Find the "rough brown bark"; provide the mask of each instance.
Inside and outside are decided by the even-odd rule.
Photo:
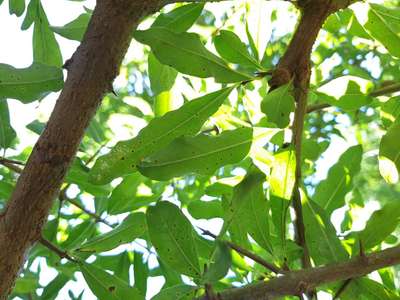
[[[0,299],[6,299],[12,288],[18,273],[31,246],[40,238],[43,225],[46,221],[50,207],[58,192],[68,168],[75,155],[78,146],[89,122],[100,103],[103,95],[111,89],[113,80],[118,73],[119,67],[131,39],[131,34],[139,22],[140,18],[157,10],[161,4],[161,0],[144,0],[140,1],[126,0],[104,0],[98,1],[87,31],[81,44],[68,64],[68,76],[63,89],[45,129],[35,146],[24,170],[19,178],[13,194],[0,218]]]
[[[280,277],[277,277],[268,281],[253,284],[240,288],[226,290],[218,294],[220,300],[262,300],[273,299],[284,296],[291,295],[298,295],[314,289],[314,288],[324,284],[352,278],[360,277],[382,268],[400,263],[400,246],[391,248],[362,257],[358,257],[348,261],[326,266],[315,268],[305,269],[298,271],[292,271]],[[208,300],[202,296],[201,300]]]

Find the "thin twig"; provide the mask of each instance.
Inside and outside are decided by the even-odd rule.
[[[375,97],[392,94],[400,91],[400,83],[397,83],[377,89],[368,94],[369,96],[374,97]],[[324,103],[320,103],[318,104],[314,104],[307,107],[307,113],[309,113],[327,108],[331,107],[333,105],[325,103]]]
[[[95,213],[90,211],[87,209],[77,201],[74,199],[68,198],[63,199],[68,202],[77,207],[85,213],[96,220],[96,222],[102,223],[112,228],[116,227],[115,226]]]
[[[264,259],[257,255],[229,241],[223,241],[227,244],[226,245],[240,254],[241,254],[249,258],[263,266],[269,270],[277,274],[283,274],[288,273],[275,265],[264,260]],[[209,231],[201,228],[199,228],[202,232],[203,235],[207,235],[215,239],[217,238],[217,236]]]
[[[62,259],[64,258],[72,262],[77,262],[76,260],[69,255],[66,251],[62,250],[49,241],[43,237],[41,237],[39,241],[40,243],[41,244],[50,250],[55,253]]]
[[[340,287],[335,294],[332,299],[333,300],[339,299],[339,298],[341,295],[349,285],[351,283],[352,279],[352,278],[345,280],[341,286]]]
[[[18,174],[22,173],[23,169],[18,165],[24,165],[22,162],[8,159],[3,157],[0,157],[0,164],[4,166]]]

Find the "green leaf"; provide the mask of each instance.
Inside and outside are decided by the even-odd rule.
[[[353,111],[359,109],[360,107],[368,105],[372,101],[372,97],[368,96],[368,94],[372,88],[372,83],[368,80],[359,77],[351,76],[342,76],[332,80],[320,87],[316,93],[319,98],[326,103],[336,106],[346,111]]]
[[[9,11],[10,15],[14,14],[19,17],[20,16],[22,15],[25,9],[25,0],[9,0]]]
[[[16,138],[16,134],[15,130],[11,127],[10,120],[8,105],[7,101],[5,100],[1,100],[0,98],[0,148],[1,148],[5,149],[10,147],[15,139]]]
[[[213,41],[216,49],[219,55],[223,58],[232,63],[238,64],[244,66],[259,69],[261,68],[259,64],[249,53],[247,47],[234,32],[225,30],[221,30],[219,34],[215,37]]]
[[[27,294],[35,290],[39,287],[39,278],[36,276],[32,274],[28,274],[23,277],[19,277],[16,282],[13,291],[15,293]]]
[[[280,128],[284,128],[288,126],[290,121],[290,113],[294,111],[295,105],[294,97],[292,95],[292,84],[288,82],[288,84],[281,86],[274,90],[268,93],[264,98],[261,104],[261,109],[263,113],[267,115],[267,120],[276,124]]]
[[[120,184],[114,188],[110,197],[108,200],[108,212],[111,214],[117,214],[128,211],[125,208],[128,207],[129,202],[134,201],[134,199],[136,194],[137,188],[144,178],[139,173],[134,173],[123,178]]]
[[[177,285],[166,288],[161,290],[158,294],[154,296],[151,300],[172,300],[170,299],[179,300],[184,300],[193,299],[195,296],[195,292],[198,288],[196,286],[192,286],[181,284],[182,285]]]
[[[89,180],[89,176],[88,169],[80,159],[75,159],[73,163],[66,176],[65,181],[69,183],[73,183],[78,185],[81,190],[89,193],[96,196],[107,196],[109,193],[109,187],[105,186],[100,186],[92,184]]]
[[[91,14],[85,13],[83,13],[74,20],[68,23],[63,26],[50,26],[53,32],[57,33],[65,38],[78,41],[81,41],[86,30],[86,29],[91,17]]]
[[[387,128],[390,127],[398,118],[400,121],[400,96],[396,96],[391,98],[387,101],[381,106],[380,116],[382,120],[383,125]]]
[[[69,277],[61,273],[59,273],[53,280],[44,287],[43,292],[40,297],[47,300],[54,299],[58,296],[59,292],[65,285],[70,279]]]
[[[362,277],[364,278],[356,278],[352,279],[350,283],[341,295],[341,299],[346,300],[358,299],[367,300],[397,300],[400,298],[395,293],[386,288],[380,283],[368,278]]]
[[[379,210],[374,212],[367,222],[364,230],[360,232],[359,236],[361,240],[362,244],[365,249],[369,249],[379,244],[384,240],[396,229],[398,224],[400,220],[400,202],[395,199],[391,202],[390,202],[385,205]]]
[[[348,258],[348,255],[336,234],[336,230],[331,223],[327,214],[318,204],[310,200],[303,194],[302,196],[303,214],[304,223],[306,230],[306,240],[309,250],[311,256],[316,265],[320,265],[344,260]]]
[[[343,153],[336,164],[329,170],[327,178],[319,183],[313,196],[313,201],[319,204],[326,212],[329,215],[336,209],[345,205],[345,195],[352,190],[353,182],[353,178],[357,175],[360,170],[360,166],[363,152],[362,145],[357,145],[349,148]]]
[[[151,241],[162,260],[179,273],[194,277],[200,277],[201,270],[199,264],[197,251],[195,247],[194,236],[194,231],[190,222],[181,211],[178,207],[166,201],[158,202],[156,206],[149,207],[147,214],[147,220],[149,231]]]
[[[96,231],[96,224],[90,220],[87,220],[82,223],[78,225],[77,225],[68,231],[68,239],[61,243],[60,247],[67,250],[71,249],[74,249],[80,246],[84,241],[92,236]]]
[[[268,251],[272,252],[272,246],[270,241],[269,220],[269,206],[263,190],[263,184],[265,181],[265,176],[260,170],[255,169],[250,171],[247,175],[234,189],[232,200],[230,201],[225,218],[224,230],[227,230],[232,224],[236,228],[241,227],[262,247]]]
[[[30,1],[27,8],[27,12],[25,16],[24,20],[21,26],[21,30],[25,30],[29,28],[33,23],[36,18],[37,18],[38,14],[39,0],[30,0]]]
[[[221,204],[221,201],[217,200],[207,201],[203,201],[200,200],[196,201],[191,201],[187,208],[189,213],[193,218],[198,219],[205,219],[220,218],[223,216],[223,212]]]
[[[146,158],[139,164],[138,169],[144,176],[158,180],[167,180],[171,178],[193,173],[206,174],[212,174],[219,168],[225,165],[236,163],[242,160],[249,152],[252,141],[252,128],[240,128],[232,131],[225,131],[221,134],[217,136],[210,136],[203,134],[198,135],[194,137],[182,137],[175,140],[170,144],[153,155]]]
[[[382,176],[387,182],[393,184],[399,182],[400,164],[400,122],[398,121],[390,127],[387,132],[382,138],[380,143],[379,154],[379,169]]]
[[[50,27],[47,17],[43,8],[39,0],[38,5],[38,12],[36,18],[34,22],[33,41],[33,58],[34,62],[39,62],[51,66],[61,67],[63,63],[60,49],[58,43],[55,38],[54,34]]]
[[[97,184],[104,184],[119,176],[135,172],[138,163],[145,157],[161,149],[169,144],[176,138],[183,135],[191,135],[195,134],[199,131],[206,120],[217,111],[220,106],[235,87],[231,87],[214,92],[186,103],[178,110],[172,111],[159,118],[154,119],[143,129],[139,132],[138,136],[131,140],[119,142],[111,151],[110,153],[98,159],[91,171],[91,181]]]
[[[131,242],[145,233],[147,228],[145,219],[145,215],[142,213],[133,213],[125,218],[119,226],[108,232],[90,239],[76,250],[88,252],[102,252],[110,250],[115,248],[123,244]]]
[[[370,3],[369,8],[368,15],[364,15],[363,12],[355,9],[354,12],[358,20],[368,33],[377,40],[384,45],[391,55],[398,57],[400,57],[400,8],[389,8],[382,5]]]
[[[215,282],[222,278],[227,274],[232,263],[232,260],[230,248],[225,243],[220,241],[216,241],[216,248],[214,253],[211,259],[211,262],[203,276],[202,281],[206,283],[210,283]]]
[[[11,184],[3,180],[1,181],[0,182],[0,199],[9,199],[14,188],[15,187]]]
[[[143,262],[143,254],[135,251],[134,254],[134,286],[142,293],[140,294],[146,295],[147,287],[147,282],[149,271],[149,270],[147,262]]]
[[[33,63],[30,67],[22,69],[17,69],[9,65],[4,64],[0,64],[0,98],[11,98],[20,100],[24,102],[30,102],[42,98],[50,92],[55,92],[59,90],[63,87],[63,77],[62,70],[58,68],[37,63]]]
[[[163,92],[170,90],[174,84],[177,74],[176,70],[166,65],[160,63],[154,55],[150,52],[148,59],[148,70],[151,88],[155,96]]]
[[[285,245],[286,225],[286,220],[289,206],[295,182],[295,170],[296,166],[295,153],[292,147],[289,147],[281,150],[274,155],[274,160],[269,181],[270,185],[270,201],[272,217],[276,231],[282,245]]]
[[[158,27],[156,28],[151,28],[145,31],[136,31],[134,35],[135,39],[142,43],[150,46],[157,59],[162,63],[170,66],[182,73],[199,77],[201,78],[214,77],[216,82],[225,83],[238,82],[252,79],[248,75],[240,73],[230,68],[223,60],[207,50],[201,42],[199,36],[194,33],[176,33],[164,28]]]
[[[196,21],[200,15],[204,7],[204,3],[194,3],[181,6],[167,13],[161,13],[156,19],[152,25],[152,27],[164,27],[175,32],[179,33],[187,31]]]
[[[101,269],[92,265],[82,262],[80,265],[80,269],[87,283],[91,290],[96,296],[100,300],[124,300],[128,299],[133,300],[144,300],[144,298],[136,288],[131,287],[126,283],[117,277],[112,275]]]

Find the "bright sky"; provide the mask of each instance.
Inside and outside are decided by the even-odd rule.
[[[20,27],[23,19],[8,15],[8,1],[4,1],[0,8],[0,40],[3,41],[0,53],[0,63],[6,63],[20,68],[29,66],[32,62],[32,47],[31,43],[33,27],[26,31],[21,31]],[[53,93],[40,103],[23,104],[15,100],[8,100],[9,102],[12,125],[21,141],[18,151],[35,142],[38,137],[24,127],[38,117],[43,121],[47,120],[58,94]],[[84,11],[81,2],[58,0],[41,0],[45,9],[51,25],[61,26],[71,21]],[[332,139],[332,144],[325,153],[315,177],[319,180],[324,178],[330,166],[336,162],[341,153],[345,151],[349,146],[357,142],[352,136],[347,141],[337,137]],[[68,299],[67,290],[72,289],[77,296],[86,285],[81,274],[76,273],[77,282],[70,283],[61,290],[57,300]],[[75,41],[68,40],[56,35],[62,51],[64,61],[70,57],[78,45]],[[148,299],[158,292],[164,281],[161,277],[153,277],[148,280]],[[56,276],[56,272],[46,267],[43,259],[40,263],[42,269],[40,283],[44,286]],[[284,20],[279,27],[280,31],[287,32],[293,27],[293,21]],[[223,4],[207,4],[208,8],[215,14],[221,13]],[[214,233],[220,226],[220,222],[202,223],[202,227],[212,228]],[[87,287],[83,299],[96,299]],[[338,211],[334,218],[335,225],[339,226],[342,212]],[[118,253],[125,249],[133,249],[133,245],[118,247],[113,253]],[[86,7],[93,8],[96,0],[88,0],[84,2]],[[269,10],[274,6],[287,6],[289,3],[282,3],[272,2]],[[363,218],[359,219],[356,226],[362,228],[365,221],[365,213]],[[157,264],[153,256],[149,260],[151,268]],[[271,33],[267,23],[264,35],[268,37]],[[126,137],[117,136],[118,140]],[[347,122],[346,118],[342,118],[345,124]],[[130,54],[136,54],[131,49]],[[91,202],[87,207],[92,208]],[[369,210],[377,208],[372,206]],[[265,18],[265,23],[270,18]]]

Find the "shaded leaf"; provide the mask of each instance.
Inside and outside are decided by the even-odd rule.
[[[318,204],[309,199],[303,194],[302,197],[303,213],[304,223],[306,230],[306,241],[309,248],[310,255],[317,266],[320,265],[337,261],[342,261],[348,258],[348,255],[336,234],[336,230],[331,223],[327,214]]]
[[[1,100],[0,98],[0,148],[5,148],[3,149],[9,148],[12,144],[16,137],[16,133],[14,129],[12,127],[10,123],[10,118],[9,113],[8,104],[6,100]]]
[[[347,193],[351,191],[353,184],[353,180],[355,176],[360,171],[360,167],[363,151],[361,144],[349,148],[343,153],[336,164],[329,170],[327,178],[319,183],[313,196],[313,201],[319,204],[326,212],[329,215],[336,209],[345,205],[345,197]]]
[[[205,219],[220,218],[223,216],[223,212],[222,208],[221,201],[217,200],[207,201],[202,201],[200,200],[196,201],[191,201],[187,208],[191,216],[196,219]]]
[[[0,97],[5,98],[11,98],[20,100],[24,102],[30,102],[42,98],[50,92],[55,92],[59,90],[63,87],[63,77],[62,70],[58,68],[37,63],[33,63],[29,68],[17,69],[9,65],[4,64],[0,64]]]
[[[86,29],[91,17],[91,14],[86,13],[82,13],[84,14],[79,15],[76,19],[68,23],[63,26],[52,26],[50,27],[52,31],[64,37],[65,38],[78,41],[81,41],[86,30]]]
[[[261,109],[264,114],[266,114],[268,121],[275,123],[279,128],[283,128],[288,126],[290,121],[290,113],[294,111],[295,105],[294,97],[292,95],[292,83],[287,84],[279,87],[268,93],[263,99],[261,105]]]
[[[9,12],[11,15],[14,14],[19,17],[20,16],[22,15],[25,9],[25,0],[9,0]]]
[[[194,286],[192,286],[181,284],[183,285],[177,285],[166,288],[161,290],[158,294],[154,296],[151,300],[169,300],[173,299],[178,300],[186,300],[191,299],[195,296],[195,292],[198,288]]]
[[[99,268],[89,264],[82,262],[80,265],[80,269],[88,285],[93,293],[97,296],[99,300],[124,300],[128,299],[137,300],[144,300],[144,298],[136,288],[130,287],[127,283]]]
[[[133,213],[125,218],[119,226],[108,232],[90,239],[77,249],[78,251],[100,252],[107,251],[115,248],[123,244],[131,242],[145,233],[147,228],[146,224],[145,215],[142,213]]]
[[[201,270],[199,264],[197,252],[194,241],[194,231],[191,224],[178,207],[166,201],[158,202],[156,206],[149,207],[147,214],[147,220],[149,231],[150,239],[156,250],[158,255],[170,266],[175,270],[183,274],[193,277],[200,277]]]
[[[222,278],[227,274],[232,263],[232,260],[230,248],[224,242],[216,241],[216,249],[211,258],[211,262],[203,276],[202,279],[203,282],[210,283],[217,281]]]
[[[400,202],[395,200],[384,205],[380,210],[374,212],[367,222],[364,230],[360,232],[359,236],[361,240],[362,244],[365,249],[369,249],[379,244],[383,241],[396,229],[398,224],[400,220]]]
[[[46,14],[42,6],[40,0],[37,3],[37,12],[36,17],[34,21],[33,42],[33,58],[34,62],[39,62],[51,66],[61,67],[63,63],[60,49],[58,43],[55,38],[54,34],[50,27]]]

